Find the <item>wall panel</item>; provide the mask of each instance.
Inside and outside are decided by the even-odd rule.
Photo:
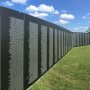
[[[55,30],[55,48],[54,46],[55,50],[55,61],[56,63],[58,59],[57,56],[57,30]]]
[[[53,64],[53,28],[49,28],[49,66],[50,68]]]
[[[24,44],[24,20],[22,20],[12,17],[10,17],[10,32],[9,30],[10,35],[9,50],[9,52],[11,56],[10,55],[11,58],[9,64],[10,64],[9,68],[10,67],[9,71],[10,73],[10,77],[8,78],[10,78],[9,82],[10,80],[10,85],[9,90],[13,90],[17,89],[18,90],[23,89],[23,75],[24,77],[22,70],[23,72],[23,59],[24,55],[23,57],[24,53],[24,48],[23,50]],[[20,84],[19,86],[17,85]]]
[[[38,24],[37,24],[33,22],[29,22],[29,31],[30,29],[29,34],[29,84],[34,81],[34,80],[38,78]]]
[[[43,25],[41,27],[41,73],[44,73],[47,69],[47,27]]]

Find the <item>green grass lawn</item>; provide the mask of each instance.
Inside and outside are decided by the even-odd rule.
[[[85,46],[81,47],[78,47],[74,48],[63,58],[52,68],[41,78],[29,89],[27,90],[90,90],[90,46]]]

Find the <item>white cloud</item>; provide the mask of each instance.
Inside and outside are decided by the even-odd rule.
[[[35,13],[30,13],[30,15],[41,18],[47,17],[49,14],[48,13],[44,13],[34,12]]]
[[[10,0],[14,3],[25,4],[27,4],[25,3],[29,0]]]
[[[84,26],[80,25],[82,26],[78,26],[74,28],[72,28],[72,31],[77,32],[86,32],[88,28],[88,26]]]
[[[88,17],[84,16],[81,18],[85,19]]]
[[[64,14],[60,14],[60,19],[54,22],[55,23],[59,25],[64,25],[64,26],[70,23],[69,19],[70,20],[76,19],[75,18],[75,16],[71,14],[70,14],[62,13]],[[65,10],[61,11],[64,12],[68,12]]]
[[[60,24],[61,24],[65,25],[69,23],[69,21],[63,20],[58,20],[60,21],[55,21],[55,23],[59,25]]]
[[[65,20],[60,20],[58,21],[62,24],[68,24],[69,22]]]
[[[40,4],[38,8],[37,6],[38,10],[38,11],[47,12],[53,12],[54,11],[54,7],[52,6],[44,5],[46,4],[41,4],[41,6]]]
[[[86,15],[82,16],[82,18],[90,21],[90,13],[86,13]]]
[[[33,5],[31,5],[25,9],[28,11],[38,11],[37,7]]]
[[[82,26],[74,28],[74,30],[81,31],[79,30],[84,31],[88,29],[88,26]]]
[[[52,6],[47,5],[43,4],[42,4],[38,6],[31,5],[26,8],[27,11],[30,12],[43,12],[55,14],[59,14],[59,11],[58,10],[54,10],[56,9]]]
[[[59,12],[60,11],[56,10],[52,13],[55,14],[59,14]]]
[[[29,14],[34,16],[37,17],[41,18],[49,16],[51,14],[59,14],[59,11],[58,10],[54,10],[56,9],[52,6],[47,5],[43,4],[38,5],[40,6],[31,5],[29,6],[25,9]]]
[[[1,3],[6,6],[13,6],[14,4],[12,2],[8,1]]]
[[[75,19],[75,16],[71,14],[61,14],[60,17],[61,19],[70,20]]]

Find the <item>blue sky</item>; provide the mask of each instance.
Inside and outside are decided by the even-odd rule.
[[[0,0],[0,6],[2,6],[10,8],[16,10],[21,11],[23,12],[34,16],[48,21],[59,25],[64,27],[72,31],[77,32],[85,32],[88,28],[89,26],[90,28],[90,0]]]

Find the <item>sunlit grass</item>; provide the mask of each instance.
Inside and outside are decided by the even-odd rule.
[[[27,90],[90,90],[90,46],[84,46],[82,47],[78,47],[74,48],[63,58],[52,68],[40,79],[29,89]]]

